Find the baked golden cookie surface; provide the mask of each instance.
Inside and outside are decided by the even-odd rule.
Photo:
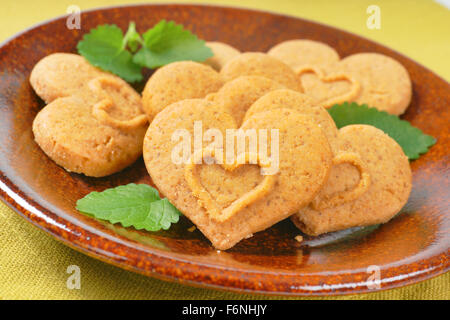
[[[210,94],[207,99],[221,104],[229,114],[233,116],[238,126],[242,123],[244,117],[248,109],[255,101],[266,93],[274,90],[284,88],[284,86],[268,78],[257,76],[241,76],[228,82],[216,93]]]
[[[305,39],[298,39],[283,42],[271,48],[268,52],[268,54],[282,61],[291,67],[299,76],[304,93],[312,97],[325,108],[331,107],[332,105],[346,101],[350,101],[355,98],[359,90],[359,84],[354,82],[352,78],[343,73],[331,75],[328,74],[340,60],[339,54],[331,47],[324,43]]]
[[[144,109],[150,120],[159,112],[172,103],[185,99],[200,98],[204,98],[207,94],[218,91],[222,87],[223,82],[218,72],[217,72],[209,66],[203,64],[190,61],[181,61],[172,63],[158,69],[150,78],[146,84],[142,94],[142,101]]]
[[[331,165],[332,153],[326,137],[318,126],[307,117],[289,109],[272,110],[256,114],[243,123],[241,130],[254,130],[259,139],[262,130],[268,134],[267,146],[270,151],[265,156],[259,148],[256,154],[247,149],[243,153],[236,154],[235,149],[226,143],[224,149],[207,147],[212,141],[204,142],[200,149],[193,150],[195,137],[190,139],[189,144],[191,153],[187,162],[173,163],[173,149],[178,151],[180,140],[172,138],[176,131],[178,137],[182,136],[178,130],[182,129],[192,137],[194,133],[196,121],[201,121],[203,132],[213,129],[219,131],[225,140],[228,129],[238,129],[233,119],[220,105],[205,100],[191,99],[173,104],[158,114],[149,127],[144,142],[144,161],[153,181],[161,192],[186,216],[191,220],[216,248],[225,250],[254,233],[265,229],[296,212],[311,201],[325,182]],[[267,167],[267,160],[279,154],[277,171],[262,176],[261,170]],[[235,162],[228,163],[226,159],[227,150],[232,150],[232,154],[236,157]],[[277,139],[279,151],[272,151],[271,146],[276,144]],[[278,130],[278,137],[270,135],[272,129]],[[252,156],[256,157],[252,163]]]
[[[222,68],[220,73],[225,81],[230,81],[241,76],[260,76],[268,78],[281,84],[290,89],[302,92],[302,88],[298,77],[291,68],[279,60],[266,54],[258,52],[247,52],[239,55],[230,61]]]
[[[347,57],[342,60],[336,65],[335,72],[342,72],[349,75],[361,84],[361,91],[353,101],[383,110],[391,114],[398,115],[403,114],[411,102],[412,92],[412,87],[409,75],[405,67],[395,60],[387,56],[376,53],[359,53]]]
[[[54,100],[38,113],[33,123],[33,132],[37,143],[46,154],[59,165],[71,172],[82,173],[88,176],[97,177],[107,176],[121,170],[135,162],[142,152],[142,142],[147,126],[147,121],[142,118],[141,123],[124,131],[115,129],[115,125],[110,125],[106,122],[95,118],[92,114],[93,104],[77,96],[71,96]]]
[[[275,109],[279,109],[283,108],[292,109],[302,114],[310,116],[314,122],[316,122],[324,132],[328,139],[330,146],[334,153],[337,152],[337,140],[338,130],[332,118],[326,110],[315,102],[311,97],[293,90],[285,89],[281,89],[277,90],[274,90],[266,94],[253,103],[245,115],[244,121],[257,113]]]
[[[338,130],[334,121],[326,110],[322,107],[313,102],[311,98],[304,94],[291,90],[285,89],[270,92],[255,102],[247,112],[246,117],[258,112],[266,110],[285,108],[293,109],[300,113],[308,116],[320,127],[327,137],[329,143],[334,156],[333,163],[330,173],[331,176],[333,173],[349,166],[353,169],[348,172],[349,179],[355,180],[355,183],[348,187],[341,190],[337,190],[331,198],[326,201],[333,203],[348,201],[356,198],[366,190],[370,184],[370,176],[366,173],[367,169],[365,165],[358,154],[354,152],[348,152],[339,149],[338,136]],[[333,178],[329,178],[322,189],[331,189],[334,182]],[[317,202],[318,198],[314,198],[313,204]]]
[[[210,65],[214,70],[220,71],[225,64],[232,59],[240,54],[240,51],[233,47],[225,43],[219,42],[206,42],[206,44],[213,52],[214,56],[206,60],[204,63]]]
[[[339,104],[348,101],[352,101],[356,99],[361,90],[361,84],[347,73],[342,72],[338,73],[338,72],[326,74],[322,68],[311,66],[302,66],[295,70],[299,77],[305,94],[310,96],[324,107],[329,108],[335,104]]]
[[[335,64],[340,60],[339,54],[333,48],[326,44],[321,42],[305,39],[297,39],[295,40],[290,40],[282,42],[274,46],[268,51],[268,55],[273,56],[288,65],[295,70],[304,66],[318,66],[326,70]]]
[[[67,53],[53,53],[40,60],[34,67],[30,76],[30,83],[35,91],[46,103],[50,103],[57,98],[70,96],[82,90],[86,90],[87,82],[95,77],[111,75],[91,65],[86,59],[79,55]]]
[[[412,175],[408,159],[399,145],[382,131],[374,127],[366,125],[351,125],[339,129],[339,149],[348,152],[353,152],[359,155],[367,167],[367,171],[370,176],[370,184],[366,191],[354,200],[334,205],[327,200],[335,194],[354,187],[358,180],[358,175],[354,166],[343,164],[331,171],[327,184],[320,192],[316,202],[309,206],[304,208],[292,217],[292,221],[304,232],[310,235],[316,235],[357,226],[365,226],[387,222],[400,211],[407,201],[412,187]]]
[[[298,39],[282,42],[269,50],[268,54],[282,61],[291,67],[300,77],[302,86],[305,93],[313,97],[325,107],[330,107],[335,104],[347,101],[353,101],[380,109],[396,115],[403,114],[411,101],[412,87],[408,72],[399,62],[387,56],[376,53],[360,53],[351,55],[341,60],[338,54],[334,49],[323,43],[309,40]]]
[[[71,172],[82,173],[88,176],[99,177],[108,175],[120,171],[134,162],[142,154],[142,142],[148,123],[147,116],[143,113],[140,95],[123,80],[115,76],[92,67],[83,58],[70,54],[56,54],[45,58],[38,63],[32,73],[31,81],[38,95],[43,94],[42,98],[51,101],[39,112],[34,120],[32,129],[36,142],[47,155],[59,165]],[[78,66],[78,71],[87,71],[77,75],[74,70]],[[49,74],[44,72],[48,66]]]

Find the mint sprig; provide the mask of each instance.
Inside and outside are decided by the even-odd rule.
[[[404,152],[409,159],[417,159],[422,154],[427,152],[430,147],[436,143],[436,139],[429,135],[424,134],[421,130],[411,125],[408,121],[399,119],[399,117],[377,109],[355,103],[351,103],[345,102],[345,103],[331,107],[328,111],[334,120],[338,128],[353,124],[365,124],[374,126],[383,131],[396,141],[402,148]]]
[[[201,62],[213,56],[212,50],[206,46],[205,41],[200,39],[189,31],[171,21],[162,20],[142,35],[137,32],[135,23],[131,21],[125,36],[120,28],[115,25],[101,25],[89,31],[77,45],[78,52],[92,64],[104,70],[109,71],[129,82],[134,82],[143,80],[142,67],[154,68],[178,61],[189,60]]]
[[[133,62],[133,56],[130,51],[127,50],[127,44],[124,40],[124,37],[121,29],[114,25],[101,25],[93,29],[88,34],[84,35],[83,39],[78,43],[77,47],[79,54],[85,57],[91,64],[104,70],[109,71],[129,82],[141,81],[143,78],[141,71],[142,67]]]
[[[101,192],[91,192],[83,198],[77,201],[76,209],[82,212],[99,219],[108,221],[114,224],[119,223],[125,227],[133,227],[138,230],[157,231],[162,229],[166,230],[169,229],[172,223],[177,223],[179,219],[180,213],[166,198],[162,199],[159,196],[157,190],[146,184],[131,184],[115,187]]]
[[[136,52],[143,41],[139,33],[137,32],[136,27],[134,22],[130,22],[128,29],[123,39],[122,46],[124,49],[128,47],[132,53]]]
[[[133,58],[133,61],[138,64],[150,68],[156,68],[173,62],[185,60],[200,61],[204,61],[213,55],[211,49],[205,45],[205,41],[199,39],[189,31],[184,29],[182,25],[178,25],[171,21],[163,20],[143,34],[143,45]]]

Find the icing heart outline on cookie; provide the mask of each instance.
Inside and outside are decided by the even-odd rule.
[[[31,71],[29,79],[30,84],[38,96],[45,101],[45,105],[36,115],[33,121],[32,129],[35,141],[43,152],[58,165],[67,171],[86,175],[92,177],[103,177],[118,172],[135,162],[142,153],[142,141],[149,122],[143,117],[135,118],[142,114],[141,96],[127,83],[119,77],[101,70],[92,65],[80,55],[68,53],[53,53],[38,61]],[[132,120],[130,124],[126,122]]]
[[[109,77],[97,77],[88,82],[88,86],[91,91],[98,93],[102,95],[102,99],[98,102],[93,105],[92,110],[92,115],[99,121],[104,124],[112,127],[117,129],[126,131],[135,129],[148,123],[148,118],[145,114],[141,114],[129,120],[118,120],[111,116],[108,112],[114,105],[113,101],[104,91],[103,84],[112,85],[120,88],[122,84],[117,79]]]
[[[200,205],[206,209],[210,217],[220,222],[226,221],[245,207],[258,200],[270,192],[275,184],[276,174],[266,175],[262,182],[253,189],[232,202],[229,206],[223,209],[219,208],[216,202],[211,195],[202,185],[198,177],[196,168],[201,161],[206,156],[212,157],[217,160],[215,148],[206,147],[194,153],[189,162],[185,167],[185,179],[194,196],[198,199]],[[261,155],[249,152],[245,152],[238,155],[235,162],[231,164],[220,164],[227,171],[232,171],[245,164],[254,164],[249,159],[256,159],[256,164],[261,168],[268,167],[269,163],[266,159],[262,159]]]
[[[361,88],[361,84],[348,74],[342,73],[333,74],[325,76],[322,70],[316,67],[312,66],[305,65],[296,69],[295,71],[300,78],[302,74],[310,73],[314,73],[318,77],[321,82],[325,83],[329,83],[337,81],[344,80],[349,82],[351,86],[349,92],[340,95],[335,97],[329,98],[322,102],[321,101],[321,105],[326,108],[329,108],[334,105],[347,101],[351,101],[357,97],[360,92]]]
[[[239,128],[232,116],[225,111],[222,106],[203,99],[186,99],[170,105],[156,116],[151,123],[144,140],[144,162],[154,184],[167,199],[181,211],[186,218],[190,219],[211,242],[216,249],[225,250],[230,248],[240,241],[287,218],[309,204],[319,192],[329,175],[332,164],[333,154],[327,138],[322,130],[310,117],[289,109],[271,110],[252,115]],[[180,163],[174,163],[171,150],[180,146],[181,139],[172,139],[174,132],[179,132],[180,128],[185,129],[190,137],[188,147],[190,147],[188,159],[192,158],[192,153],[202,149],[196,146],[192,138],[195,134],[195,121],[202,121],[204,130],[217,129],[226,137],[226,131],[232,129],[252,130],[268,132],[275,129],[280,132],[277,152],[280,156],[275,182],[270,192],[258,200],[244,207],[225,221],[221,222],[210,216],[209,212],[201,203],[188,184],[185,174],[187,160]],[[257,166],[245,165],[231,173],[226,171],[217,163],[213,166],[197,166],[198,174],[194,177],[200,179],[221,210],[263,181]],[[269,160],[272,155],[272,139],[256,150],[251,150],[248,138],[245,147],[242,151],[238,151],[237,155],[249,151],[265,156],[265,151],[271,150],[267,155]],[[234,150],[238,145],[231,146],[227,143],[225,148],[220,148],[213,139],[209,138],[203,142],[214,143],[216,150],[216,163],[221,159],[220,150]],[[177,154],[183,154],[181,149],[177,149]],[[210,163],[206,157],[202,161]],[[227,163],[232,159],[225,157]]]
[[[391,138],[379,129],[369,125],[349,125],[340,129],[340,145],[343,150],[357,153],[366,164],[368,172],[371,177],[371,183],[367,191],[353,201],[348,202],[318,210],[310,206],[303,209],[291,217],[296,226],[306,234],[313,236],[359,226],[367,226],[385,223],[394,217],[407,203],[412,187],[412,174],[408,158],[396,141]],[[335,185],[344,184],[348,181],[345,174],[333,176]]]
[[[363,194],[368,188],[370,184],[370,176],[367,171],[367,166],[361,159],[359,154],[352,152],[339,151],[337,146],[338,130],[333,120],[327,111],[321,106],[315,106],[312,101],[309,102],[310,106],[306,109],[304,106],[303,94],[286,89],[272,91],[268,93],[255,102],[246,113],[259,112],[263,112],[267,108],[278,108],[281,106],[294,109],[306,115],[314,116],[315,121],[323,125],[328,122],[330,126],[320,126],[327,128],[329,132],[328,139],[330,146],[335,145],[335,155],[333,159],[333,165],[346,163],[355,167],[359,172],[360,179],[354,188],[331,195],[322,198],[318,196],[312,201],[311,206],[314,208],[321,208],[321,209],[354,200]],[[273,99],[278,95],[285,100]],[[319,114],[315,110],[323,111]],[[289,100],[290,97],[295,100]],[[272,97],[272,100],[267,97]],[[332,132],[336,133],[334,136]]]
[[[352,152],[344,152],[340,151],[333,159],[333,165],[336,165],[346,163],[350,164],[356,168],[359,171],[360,177],[358,184],[353,188],[347,191],[339,192],[323,197],[316,197],[311,203],[311,207],[316,210],[321,210],[332,207],[340,205],[357,199],[369,189],[371,182],[371,177],[367,167],[365,163],[360,158],[359,154]]]

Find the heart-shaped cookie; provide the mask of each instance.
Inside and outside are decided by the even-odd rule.
[[[376,53],[359,53],[351,55],[339,61],[339,56],[335,50],[323,43],[308,40],[298,39],[280,43],[269,50],[268,54],[281,60],[292,67],[296,71],[315,68],[319,70],[315,75],[307,73],[302,76],[302,84],[304,88],[304,92],[325,101],[333,97],[339,96],[347,92],[353,92],[344,81],[337,81],[333,80],[334,84],[330,86],[324,86],[317,78],[323,78],[320,73],[325,74],[327,78],[332,74],[341,75],[340,80],[352,81],[359,84],[361,88],[357,94],[346,96],[348,102],[353,101],[371,106],[395,115],[403,114],[411,102],[412,92],[412,85],[407,69],[397,61],[387,56]],[[340,103],[342,99],[338,99],[330,102]],[[329,102],[323,105],[328,106]]]
[[[385,223],[398,213],[408,200],[412,185],[412,175],[408,159],[399,145],[391,138],[380,130],[372,126],[364,125],[351,125],[339,129],[339,148],[344,151],[359,154],[362,160],[366,165],[371,181],[369,189],[354,200],[335,203],[329,201],[330,196],[348,188],[352,188],[357,181],[355,168],[343,163],[338,169],[331,172],[326,186],[320,191],[315,204],[304,208],[292,217],[293,222],[304,232],[311,235],[317,235],[328,232],[340,230],[356,226],[364,226]]]
[[[343,72],[330,76],[325,76],[329,71],[333,69],[340,59],[339,55],[336,50],[324,43],[305,39],[296,39],[282,42],[269,49],[268,54],[282,61],[291,67],[294,71],[300,75],[302,87],[305,93],[313,98],[324,107],[328,108],[337,103],[341,103],[355,98],[358,93],[359,87],[359,83],[355,82],[353,78]]]
[[[121,170],[134,162],[142,154],[142,140],[149,122],[142,110],[141,97],[122,79],[97,69],[89,64],[79,56],[68,54],[55,54],[46,57],[37,64],[33,70],[30,81],[34,89],[45,100],[50,102],[37,115],[33,122],[33,131],[35,140],[44,152],[59,165],[72,172],[82,173],[88,176],[100,177],[114,173]],[[44,72],[48,69],[49,73]]]
[[[229,219],[244,208],[261,199],[271,192],[276,180],[276,174],[266,175],[261,182],[252,189],[244,194],[239,198],[233,201],[229,206],[222,208],[220,206],[202,184],[199,177],[196,169],[197,163],[202,161],[205,156],[214,157],[217,162],[219,158],[216,157],[217,148],[205,148],[197,151],[191,158],[191,162],[186,165],[185,170],[185,178],[188,185],[193,194],[197,197],[200,205],[205,208],[211,218],[219,222],[223,222]],[[223,149],[219,149],[221,154],[224,169],[228,171],[233,171],[243,165],[250,164],[252,156],[260,168],[268,167],[270,163],[266,157],[262,160],[262,156],[256,153],[251,153],[247,152],[241,153],[233,164],[227,165],[223,159],[224,154]]]
[[[338,143],[338,130],[333,120],[327,111],[323,107],[319,106],[308,96],[292,90],[286,89],[271,91],[259,99],[251,106],[247,112],[246,117],[250,117],[259,112],[270,110],[286,108],[292,109],[302,114],[308,115],[323,131],[327,137],[329,143],[334,155],[330,176],[339,171],[343,168],[347,168],[348,180],[355,181],[352,185],[346,188],[338,189],[334,188],[334,180],[330,177],[322,189],[335,191],[326,195],[328,196],[317,197],[312,201],[311,205],[315,208],[326,205],[336,205],[351,201],[357,198],[367,191],[370,184],[370,174],[368,173],[367,166],[361,159],[358,153],[341,150]]]
[[[208,100],[221,101],[224,106],[235,118],[239,126],[248,107],[263,94],[271,90],[287,87],[295,90],[302,91],[301,84],[297,76],[292,69],[280,61],[263,53],[254,53],[250,52],[227,57],[227,62],[221,69],[220,74],[207,65],[190,61],[175,62],[158,69],[147,82],[142,94],[143,106],[146,113],[150,119],[170,104],[184,99],[203,98],[208,96]],[[219,45],[212,47],[224,47]],[[224,86],[223,90],[219,90]]]
[[[210,101],[197,99],[191,99],[174,103],[159,113],[150,125],[144,140],[144,160],[153,181],[161,192],[185,215],[193,222],[212,243],[217,249],[227,249],[254,233],[265,229],[296,212],[312,200],[326,181],[332,162],[332,152],[326,137],[322,131],[309,117],[290,109],[271,110],[256,114],[243,123],[240,132],[256,134],[256,140],[261,142],[255,152],[246,147],[243,152],[239,152],[234,142],[237,127],[234,120],[220,105]],[[260,167],[268,167],[267,158],[271,165],[278,161],[277,170],[261,174]],[[204,161],[210,155],[208,151],[213,145],[215,149],[213,161]],[[220,149],[216,143],[220,140],[225,140],[222,156],[217,154]],[[194,136],[199,124],[204,133],[203,139]],[[189,148],[188,158],[180,146],[184,146],[187,140]],[[227,162],[229,167],[216,163],[220,158]],[[228,162],[228,153],[231,149],[234,161]],[[203,163],[192,164],[201,159]],[[229,144],[230,135],[234,144]],[[257,158],[250,160],[252,154]],[[239,158],[245,160],[239,164]],[[268,173],[274,177],[267,178]]]
[[[334,122],[329,113],[309,96],[289,89],[281,89],[268,92],[253,103],[247,111],[245,115],[244,121],[251,117],[256,113],[263,112],[270,110],[283,108],[292,109],[309,116],[321,127],[327,137],[333,153],[337,153],[337,138],[338,130]]]

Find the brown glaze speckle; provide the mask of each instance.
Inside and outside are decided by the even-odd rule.
[[[0,196],[21,215],[68,245],[89,255],[129,270],[168,280],[174,280],[190,284],[254,292],[300,295],[324,295],[368,292],[366,267],[377,264],[381,269],[382,289],[393,288],[417,282],[448,271],[450,267],[450,187],[449,178],[450,158],[449,153],[450,85],[428,70],[407,58],[387,48],[343,31],[300,19],[251,10],[191,5],[147,5],[88,11],[82,14],[82,30],[67,30],[64,18],[59,18],[30,29],[6,42],[0,48]],[[34,116],[44,105],[34,93],[28,82],[30,72],[35,63],[52,52],[75,52],[76,44],[85,32],[99,24],[115,23],[125,30],[129,21],[136,21],[140,32],[152,26],[161,19],[169,19],[183,24],[206,40],[226,42],[242,51],[265,51],[283,40],[305,38],[326,42],[337,50],[342,57],[359,52],[378,52],[395,58],[407,68],[413,82],[413,101],[403,118],[439,140],[428,153],[412,163],[414,185],[410,199],[400,214],[387,224],[378,227],[326,235],[314,239],[305,236],[301,244],[294,239],[299,231],[288,221],[284,221],[269,229],[243,241],[228,251],[217,252],[198,230],[188,232],[192,224],[184,218],[168,231],[152,233],[137,231],[93,220],[74,210],[76,200],[93,191],[131,182],[152,184],[141,159],[133,166],[110,177],[96,179],[68,173],[46,157],[33,140],[31,126]],[[142,91],[144,82],[135,86]]]

